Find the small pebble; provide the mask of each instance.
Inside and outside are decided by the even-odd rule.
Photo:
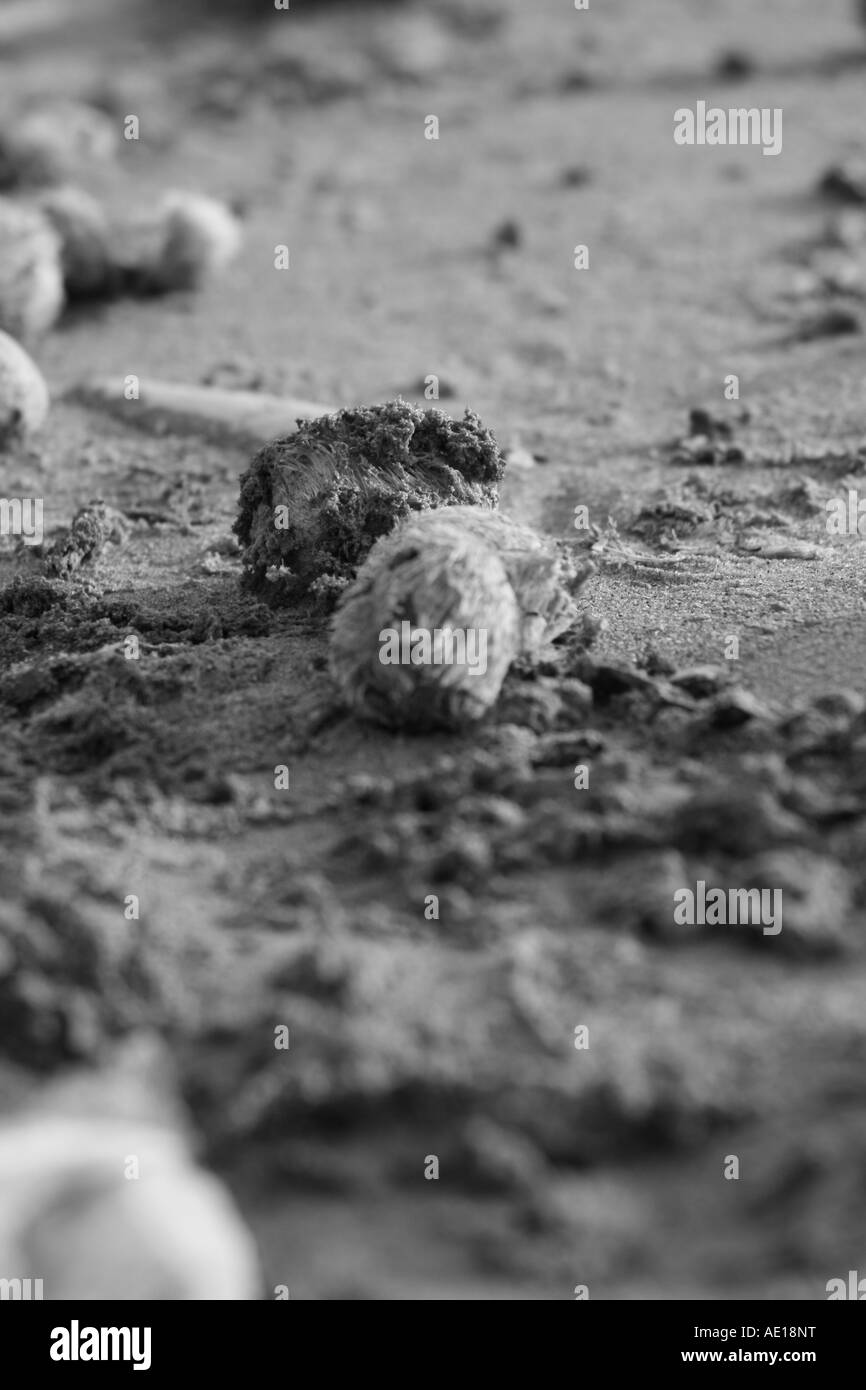
[[[791,336],[794,341],[809,342],[822,338],[862,333],[862,321],[856,312],[842,306],[832,306],[822,311],[804,318],[796,327]]]
[[[116,153],[119,141],[116,126],[106,114],[96,108],[78,101],[64,100],[40,106],[12,119],[0,134],[0,188],[32,187],[60,182],[84,168],[110,161]]]
[[[866,205],[866,163],[859,161],[852,161],[842,165],[834,166],[826,171],[819,184],[819,193],[843,203],[858,206]]]
[[[37,431],[45,421],[49,408],[49,393],[41,373],[30,357],[12,337],[0,330],[0,449]]]
[[[699,665],[679,670],[671,675],[671,683],[684,690],[695,698],[700,699],[708,698],[717,692],[727,679],[727,674],[723,668],[712,665]]]
[[[715,65],[715,76],[721,80],[734,82],[743,80],[753,75],[755,71],[755,63],[749,54],[739,50],[730,50],[720,55]]]
[[[519,446],[510,448],[505,455],[506,466],[514,468],[533,468],[535,465],[535,459],[532,453],[525,449]]]
[[[717,727],[733,727],[747,722],[753,719],[766,719],[770,711],[752,693],[741,687],[735,686],[718,694],[713,700],[711,712],[711,721]]]
[[[63,275],[66,292],[71,298],[88,297],[107,293],[112,283],[113,273],[109,226],[102,208],[96,200],[79,188],[69,185],[49,190],[41,196],[38,205],[60,236]]]
[[[491,238],[491,248],[496,251],[517,249],[523,244],[523,232],[521,226],[511,218],[501,223],[494,231]]]
[[[689,414],[689,428],[688,432],[691,437],[700,436],[712,439],[719,437],[730,439],[733,433],[730,421],[714,416],[704,408],[691,408]]]
[[[162,208],[162,240],[155,262],[145,270],[149,285],[155,292],[195,289],[226,268],[237,255],[241,244],[241,228],[239,220],[225,203],[205,195],[178,193],[167,196]]]
[[[60,241],[53,227],[38,209],[21,206],[5,198],[0,198],[0,328],[21,341],[28,342],[47,331],[57,321],[63,305],[64,296]]]

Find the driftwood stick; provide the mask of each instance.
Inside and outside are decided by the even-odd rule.
[[[81,382],[66,393],[67,400],[105,411],[155,433],[194,433],[217,439],[227,437],[258,445],[295,432],[298,420],[309,420],[334,413],[337,407],[248,391],[172,383],[155,379],[143,379],[139,384],[139,399],[126,399],[121,378]]]

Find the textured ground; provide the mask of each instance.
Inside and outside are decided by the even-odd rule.
[[[202,21],[169,44],[105,22],[79,49],[48,43],[3,68],[3,90],[93,95],[141,118],[142,134],[91,187],[117,205],[190,186],[242,202],[246,247],[239,265],[208,292],[72,315],[37,353],[57,399],[45,436],[0,464],[3,495],[43,495],[51,535],[94,497],[132,517],[129,536],[65,580],[44,580],[39,560],[6,546],[0,557],[2,917],[0,994],[6,1106],[70,1062],[99,1063],[132,1027],[164,1033],[208,1163],[226,1178],[261,1244],[266,1288],[288,1283],[293,1298],[569,1298],[584,1283],[593,1298],[823,1298],[826,1282],[864,1260],[866,813],[863,560],[860,539],[826,535],[824,501],[859,485],[866,461],[863,343],[866,226],[814,192],[826,167],[864,150],[862,91],[866,45],[846,3],[726,0],[711,7],[620,0],[584,13],[543,0],[531,6],[295,7],[240,43]],[[229,442],[147,431],[59,398],[81,376],[135,374],[285,392],[341,405],[423,394],[424,377],[439,374],[444,410],[473,406],[508,444],[536,455],[507,476],[502,503],[563,539],[590,543],[571,523],[575,505],[589,506],[598,571],[584,595],[604,625],[587,654],[575,646],[555,668],[514,678],[495,717],[472,739],[389,737],[338,716],[325,724],[327,631],[315,609],[272,610],[242,593],[230,535],[245,452]],[[672,111],[698,100],[784,108],[784,152],[675,147]],[[784,932],[674,927],[671,895],[696,880],[785,890]],[[678,449],[695,406],[730,426],[737,457],[708,465]],[[274,244],[290,245],[291,272],[273,270]],[[739,81],[718,74],[720,59],[743,57]],[[575,244],[590,246],[590,271],[573,270]],[[590,790],[574,790],[574,764],[590,765]],[[741,400],[724,401],[724,377],[739,374]],[[274,790],[275,765],[291,767],[291,790]],[[122,917],[129,893],[142,901],[138,924]],[[273,1050],[277,1024],[290,1027],[290,1051]],[[723,1179],[726,1155],[740,1157],[740,1181]],[[121,655],[130,632],[142,643],[138,663]],[[850,332],[832,331],[829,309],[847,313]],[[439,142],[423,139],[429,113],[440,117]],[[440,920],[425,920],[426,895],[439,895]],[[424,1180],[426,1156],[439,1157],[439,1182]],[[699,663],[716,674],[675,679]]]

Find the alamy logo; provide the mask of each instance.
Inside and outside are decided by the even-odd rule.
[[[763,156],[776,156],[782,152],[782,125],[783,113],[781,108],[709,108],[704,100],[696,102],[696,109],[680,108],[674,112],[674,140],[679,145],[761,145]]]
[[[43,1279],[0,1278],[0,1300],[15,1300],[20,1301],[43,1300]]]
[[[43,499],[39,498],[10,499],[0,498],[0,536],[16,535],[22,538],[26,545],[42,544],[43,534]]]
[[[50,1354],[54,1361],[133,1361],[133,1370],[148,1370],[151,1365],[151,1328],[146,1328],[80,1326],[78,1320],[73,1319],[69,1328],[60,1326],[52,1328]]]
[[[830,1279],[826,1285],[827,1297],[829,1301],[840,1300],[849,1300],[862,1301],[866,1300],[866,1278],[860,1279],[858,1271],[850,1269],[847,1282],[841,1277]]]
[[[860,501],[857,489],[848,489],[847,498],[835,498],[827,500],[825,504],[827,515],[826,531],[831,535],[866,535],[866,523],[863,518],[866,513],[866,499]]]
[[[483,675],[487,668],[487,629],[424,628],[414,626],[404,619],[399,631],[395,628],[382,629],[379,634],[380,649],[379,656],[381,664],[424,665],[461,665],[467,667],[470,675]]]
[[[777,935],[782,929],[782,889],[731,889],[727,891],[716,888],[707,889],[705,881],[698,880],[695,891],[685,888],[674,891],[674,922],[679,925],[717,925],[762,924],[764,935]]]

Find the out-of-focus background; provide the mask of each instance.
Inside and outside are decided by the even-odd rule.
[[[859,538],[827,535],[826,502],[856,487],[866,465],[863,342],[866,254],[865,28],[848,0],[607,1],[581,13],[566,3],[221,4],[7,1],[0,5],[0,138],[37,112],[58,160],[43,176],[18,161],[0,194],[28,207],[56,182],[85,190],[114,221],[147,216],[172,189],[218,198],[239,217],[243,247],[223,273],[173,293],[76,299],[30,348],[54,398],[45,428],[0,456],[0,495],[44,497],[47,543],[95,498],[122,515],[116,535],[61,573],[10,540],[0,540],[0,1105],[0,1173],[0,1278],[44,1278],[46,1296],[195,1297],[207,1267],[228,1271],[203,1297],[458,1299],[590,1298],[813,1299],[865,1259],[864,978],[864,604]],[[227,434],[134,423],[74,394],[80,381],[136,375],[350,405],[402,396],[460,413],[471,405],[511,453],[502,506],[572,542],[574,507],[589,507],[598,569],[586,592],[599,635],[572,684],[542,670],[519,681],[476,737],[404,738],[316,714],[327,701],[327,624],[311,608],[272,609],[243,591],[231,528],[247,450]],[[675,928],[672,893],[695,882],[784,888],[786,929],[775,939],[741,928]],[[672,113],[696,104],[783,109],[783,151],[676,146]],[[171,1146],[182,1131],[199,1166],[219,1179],[186,1222],[181,1272],[148,1229],[149,1210],[182,1229],[193,1160]],[[68,141],[70,101],[91,110],[93,137]],[[126,1162],[151,1142],[157,1157],[130,1178]],[[140,639],[141,661],[122,660],[129,633]],[[575,790],[575,765],[590,766],[590,790]],[[100,1126],[86,1143],[69,1114]],[[291,768],[290,790],[274,788],[276,766]],[[225,1221],[221,1256],[204,1239]]]

